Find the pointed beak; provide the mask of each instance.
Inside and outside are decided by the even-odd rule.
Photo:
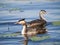
[[[19,22],[15,22],[15,24],[19,24]]]

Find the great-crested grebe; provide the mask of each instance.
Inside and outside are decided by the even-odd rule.
[[[15,23],[20,24],[24,25],[23,26],[23,28],[21,34],[28,34],[29,35],[38,33],[35,31],[37,30],[30,27],[27,27],[27,25],[25,19],[22,19],[17,22]]]
[[[46,24],[46,19],[44,18],[44,14],[46,14],[46,11],[45,10],[41,10],[39,13],[39,15],[40,19],[38,19],[28,22],[28,26],[33,27],[37,26],[37,25],[41,26]]]
[[[39,13],[39,15],[40,19],[33,20],[29,22],[28,21],[28,25],[27,23],[28,27],[36,28],[37,30],[37,32],[38,30],[40,34],[42,32],[40,31],[46,32],[47,31],[45,27],[46,27],[46,18],[45,20],[44,16],[46,13],[46,11],[45,10],[41,10]]]

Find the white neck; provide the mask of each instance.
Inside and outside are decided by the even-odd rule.
[[[22,34],[26,34],[27,28],[26,30],[26,25],[23,25]]]
[[[40,15],[43,20],[47,20],[44,18],[44,14],[40,14]]]

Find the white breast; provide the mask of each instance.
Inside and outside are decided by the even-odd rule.
[[[20,34],[25,34],[26,26],[23,26],[22,33]]]

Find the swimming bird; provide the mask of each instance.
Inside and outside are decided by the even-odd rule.
[[[21,20],[19,20],[18,22],[16,22],[17,24],[22,24],[23,28],[21,34],[30,34],[31,33],[32,34],[32,32],[35,33],[33,32],[34,30],[32,30],[33,28],[27,28],[27,25],[25,19],[21,19]],[[30,31],[30,32],[27,32]],[[31,32],[31,31],[33,31]]]
[[[46,14],[46,11],[45,10],[41,10],[39,13],[39,15],[40,19],[33,20],[29,22],[28,21],[28,26],[31,27],[38,27],[36,26],[43,27],[41,26],[46,25],[46,19],[44,18],[44,14]]]
[[[36,28],[37,30],[37,32],[38,30],[40,34],[42,32],[40,31],[47,32],[46,27],[46,23],[47,23],[45,18],[44,17],[45,13],[46,15],[46,11],[45,10],[41,10],[39,13],[39,15],[40,19],[33,20],[29,22],[28,21],[28,25],[27,23],[28,27]]]

